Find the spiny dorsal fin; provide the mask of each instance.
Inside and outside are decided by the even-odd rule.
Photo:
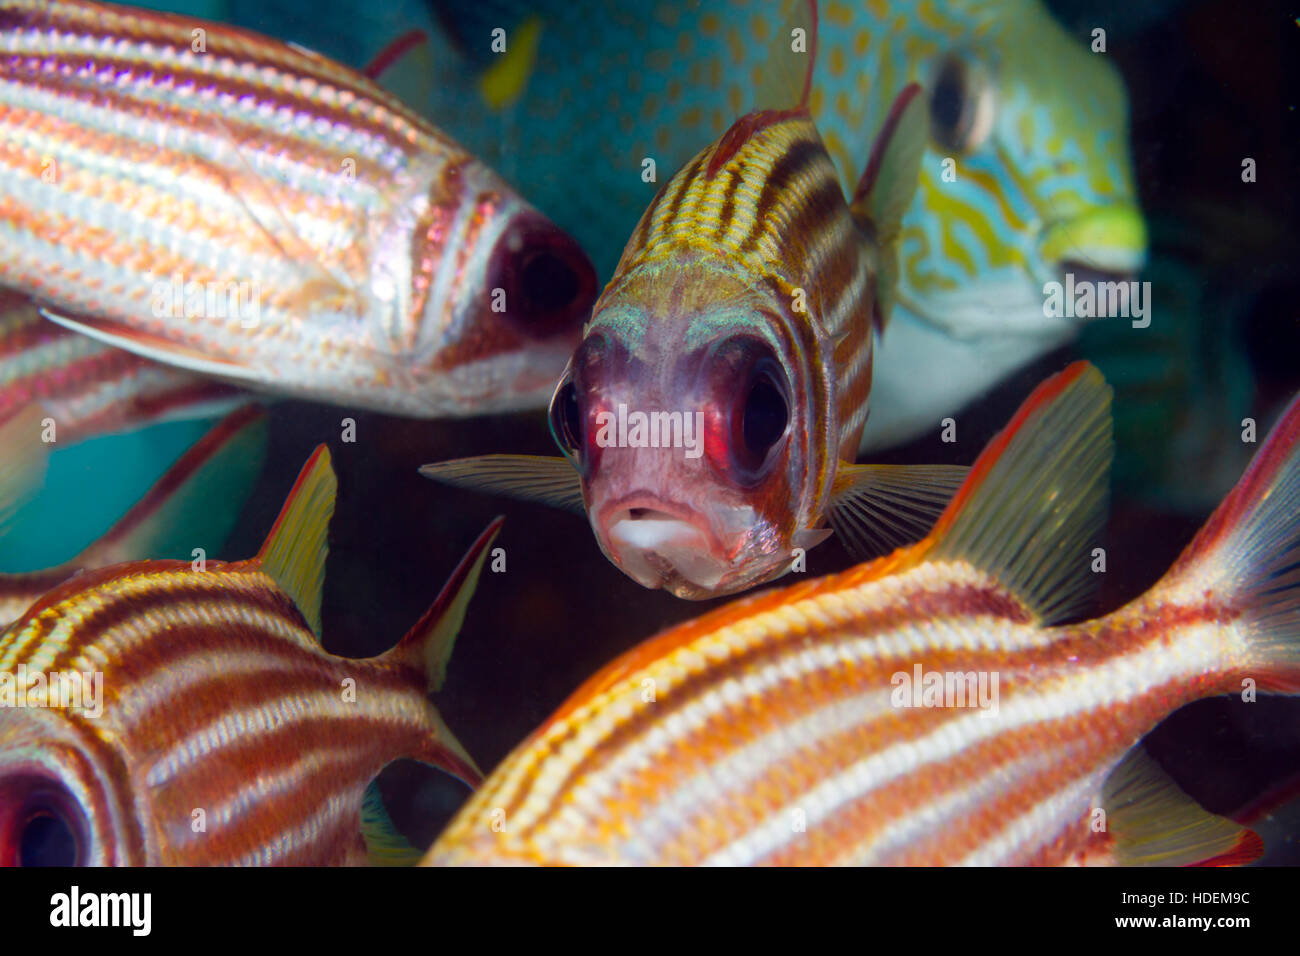
[[[423,666],[428,676],[429,691],[436,692],[441,688],[456,638],[464,620],[469,602],[475,590],[491,545],[499,533],[505,519],[498,516],[480,535],[462,559],[431,606],[390,653]]]
[[[903,215],[913,199],[918,185],[921,163],[928,140],[929,128],[925,97],[919,84],[914,83],[907,86],[895,100],[874,142],[872,152],[856,190],[850,207],[855,219],[869,235],[874,236],[879,249],[881,274],[877,294],[877,310],[882,321],[887,318],[895,296],[898,277],[898,246]]]
[[[370,866],[412,866],[419,862],[422,855],[396,827],[386,809],[377,779],[366,786],[361,809],[361,831],[367,847]]]
[[[962,484],[969,470],[963,466],[931,465],[882,465],[841,462],[837,471],[828,518],[832,527],[852,555],[862,559],[875,557],[922,537]]]
[[[1094,366],[1078,361],[1041,384],[1023,404],[1010,424],[990,442],[930,534],[928,546],[917,550],[928,560],[964,561],[990,573],[1020,597],[1046,624],[1062,620],[1083,603],[1095,578],[1088,549],[1104,523],[1108,498],[1109,472],[1113,451],[1110,408],[1111,389]]]
[[[1114,840],[1115,863],[1128,866],[1183,866],[1211,862],[1225,866],[1250,862],[1262,855],[1263,845],[1257,834],[1233,821],[1205,810],[1178,786],[1139,745],[1133,749],[1110,775],[1103,790],[1102,806],[1107,816],[1107,829]]]
[[[305,464],[279,515],[257,557],[263,569],[294,602],[317,638],[321,636],[321,604],[328,545],[328,527],[334,510],[337,484],[328,447],[320,444]]]
[[[448,485],[538,502],[581,515],[586,515],[580,476],[568,459],[562,457],[519,455],[487,455],[424,465],[418,471],[426,477]]]

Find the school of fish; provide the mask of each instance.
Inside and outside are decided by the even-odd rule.
[[[23,550],[7,526],[30,502],[65,446],[182,420],[213,421],[94,542],[52,566],[0,572],[0,865],[1238,865],[1259,859],[1265,844],[1248,826],[1200,807],[1146,753],[1142,740],[1179,707],[1218,694],[1300,692],[1300,395],[1286,409],[1239,480],[1162,578],[1137,599],[1092,618],[1096,549],[1106,526],[1113,453],[1111,389],[1094,366],[1077,361],[1043,381],[971,465],[873,462],[883,448],[921,436],[1078,332],[1078,320],[1046,315],[1043,284],[1064,278],[1127,280],[1144,266],[1147,236],[1134,185],[1123,80],[1095,39],[1069,34],[1038,0],[765,0],[666,0],[643,10],[617,1],[340,4],[273,35],[282,7],[211,0],[212,19],[88,0],[0,0],[0,558]],[[266,406],[287,399],[424,420],[529,412],[548,423],[559,457],[501,453],[438,461],[419,470],[437,482],[556,506],[586,518],[603,555],[637,586],[693,601],[735,595],[805,568],[806,553],[835,535],[860,564],[830,575],[735,598],[647,638],[600,669],[486,776],[433,703],[505,518],[480,533],[427,610],[389,651],[363,660],[330,653],[322,641],[322,598],[334,509],[390,506],[336,479],[329,446],[315,446],[254,558],[224,560],[226,543],[277,440]],[[415,845],[389,815],[377,777],[397,759],[413,759],[459,779],[472,793],[431,847]],[[340,20],[393,27],[377,49]]]

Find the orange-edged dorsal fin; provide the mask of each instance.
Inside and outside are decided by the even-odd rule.
[[[1255,861],[1263,852],[1263,843],[1257,834],[1227,818],[1209,812],[1194,801],[1151,758],[1139,744],[1125,758],[1109,776],[1103,790],[1100,807],[1105,811],[1107,830],[1113,840],[1113,855],[1116,863],[1129,866],[1173,866],[1238,865]]]
[[[428,42],[428,34],[420,29],[412,29],[395,38],[376,54],[364,68],[363,73],[370,79],[378,81],[382,75],[411,51]]]
[[[761,84],[755,91],[755,104],[757,108],[736,120],[718,141],[705,175],[710,179],[737,154],[745,142],[765,128],[783,120],[808,115],[816,56],[818,24],[817,0],[787,0],[790,11],[783,25],[777,30],[764,61]]]
[[[903,563],[909,566],[927,561],[963,561],[991,574],[1022,599],[1043,623],[1054,623],[1067,617],[1084,603],[1097,576],[1092,573],[1088,550],[1105,522],[1113,446],[1110,408],[1111,390],[1095,366],[1078,361],[1041,384],[1022,405],[1010,424],[989,443],[925,541],[908,551]]]
[[[328,447],[319,445],[301,471],[256,559],[262,568],[295,603],[308,625],[319,639],[321,633],[321,603],[328,546],[328,526],[334,510],[337,484]]]

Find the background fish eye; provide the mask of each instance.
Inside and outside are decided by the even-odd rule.
[[[993,128],[996,111],[994,83],[991,73],[981,60],[968,53],[949,51],[938,58],[933,65],[928,86],[930,101],[931,138],[938,148],[965,154],[975,151],[986,141]]]

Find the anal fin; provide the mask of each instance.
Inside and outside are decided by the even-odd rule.
[[[1207,811],[1186,794],[1139,745],[1130,752],[1108,778],[1103,791],[1102,805],[1107,815],[1107,828],[1114,841],[1113,853],[1116,864],[1130,866],[1238,865],[1255,861],[1263,852],[1263,841],[1252,831],[1229,819]]]

